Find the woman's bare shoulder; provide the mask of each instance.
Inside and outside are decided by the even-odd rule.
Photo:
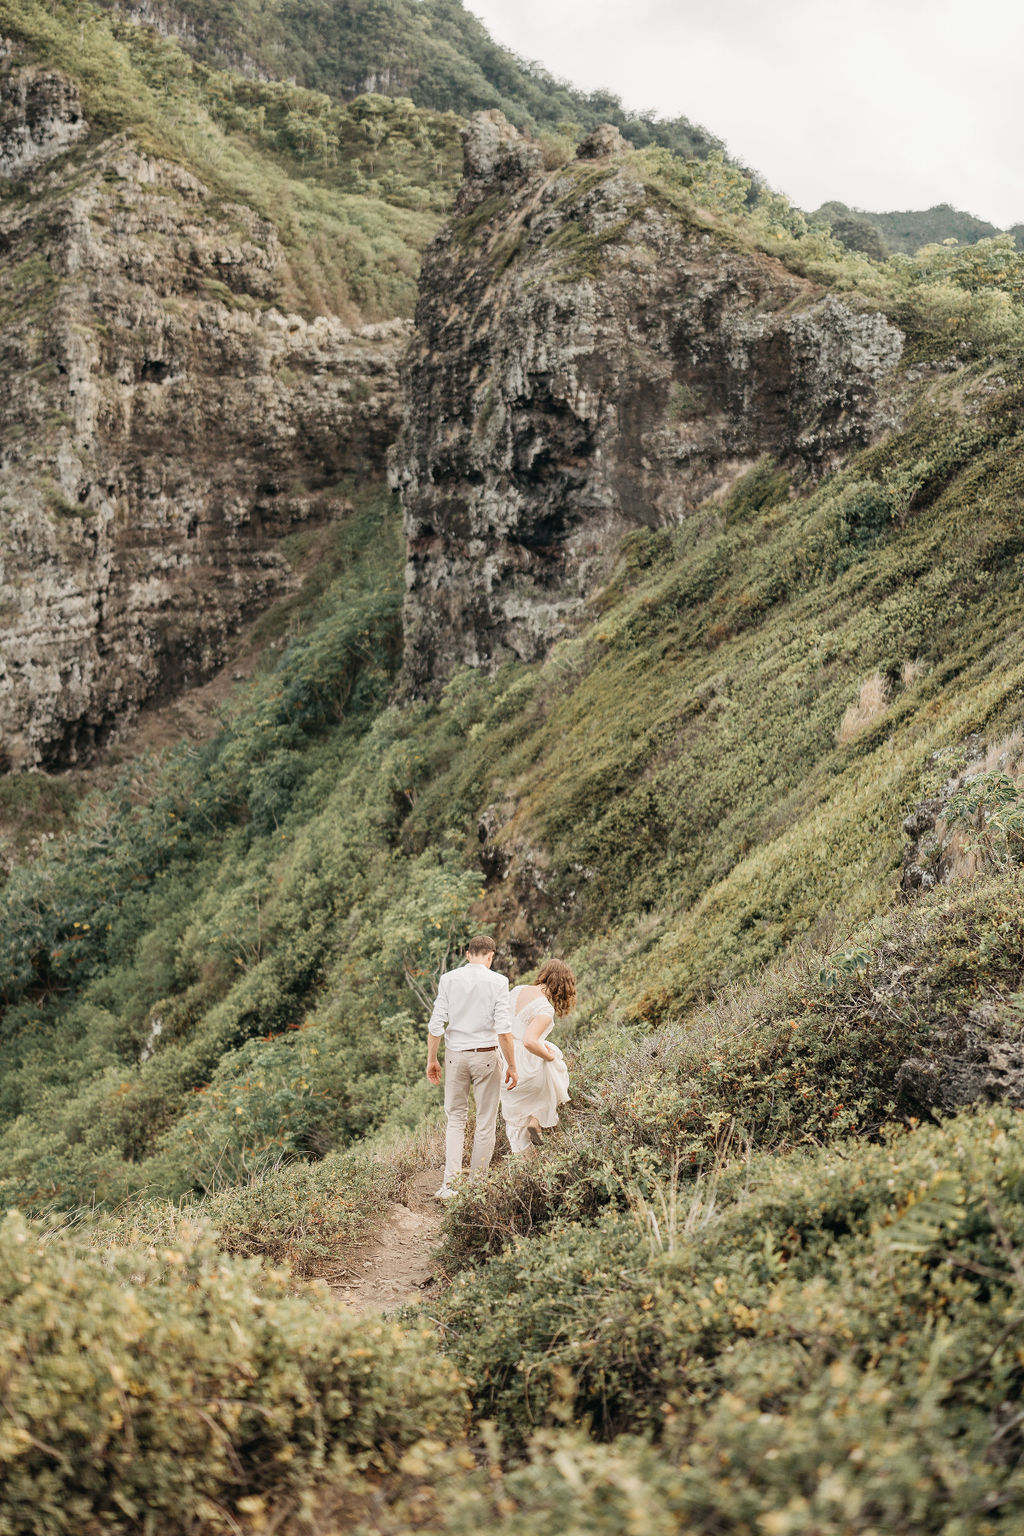
[[[544,992],[544,988],[534,985],[521,985],[514,989],[515,998],[514,1009],[517,1015],[526,1011]]]

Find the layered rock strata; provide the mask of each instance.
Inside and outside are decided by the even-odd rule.
[[[24,144],[57,145],[62,131],[15,109],[43,101],[39,89],[9,85],[0,144],[0,166],[20,153],[21,195],[0,202],[0,368],[9,385],[0,398],[0,767],[61,766],[81,760],[143,703],[201,679],[222,663],[231,633],[293,579],[279,539],[338,515],[338,481],[378,465],[399,424],[397,360],[408,334],[401,322],[351,331],[333,316],[307,321],[276,308],[284,257],[274,228],[249,209],[220,201],[193,176],[120,140],[79,147],[46,165],[26,155]],[[74,117],[74,86],[50,81],[47,98],[62,122]]]
[[[682,520],[767,453],[799,475],[821,471],[891,423],[883,385],[900,358],[902,336],[881,314],[858,311],[644,185],[618,132],[601,127],[581,147],[576,162],[547,172],[539,152],[496,112],[476,116],[465,133],[465,178],[452,221],[425,255],[414,340],[404,372],[405,422],[391,465],[403,499],[408,539],[406,672],[412,691],[431,691],[463,664],[493,666],[509,655],[534,660],[576,619],[627,529]]]

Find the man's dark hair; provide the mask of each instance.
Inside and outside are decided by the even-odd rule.
[[[482,956],[496,953],[496,946],[493,938],[488,935],[476,935],[469,942],[467,946],[467,955],[472,956]]]

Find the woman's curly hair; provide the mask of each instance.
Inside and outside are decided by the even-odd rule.
[[[576,981],[573,971],[565,962],[557,959],[550,959],[543,965],[536,978],[536,984],[545,989],[557,1016],[562,1017],[571,1012],[576,1003]]]

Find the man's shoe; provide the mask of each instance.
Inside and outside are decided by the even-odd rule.
[[[456,1192],[452,1187],[446,1184],[442,1185],[435,1194],[434,1198],[440,1200],[446,1200],[452,1198]]]

